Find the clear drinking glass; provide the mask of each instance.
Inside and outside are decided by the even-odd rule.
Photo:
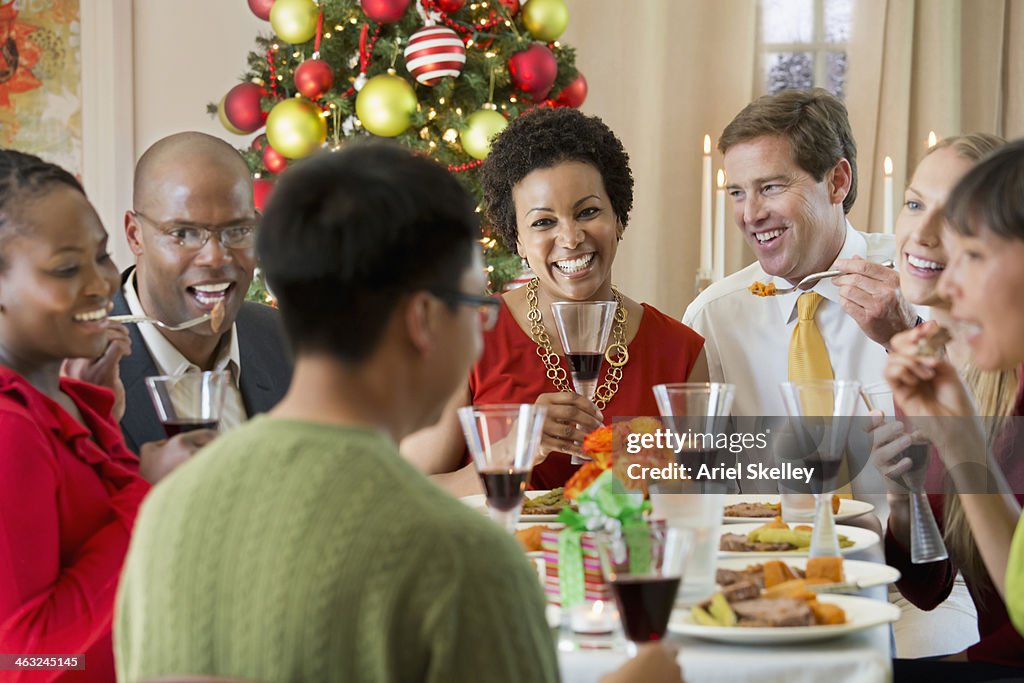
[[[621,535],[602,534],[597,541],[603,577],[610,586],[617,605],[630,656],[635,656],[637,644],[663,640],[674,604],[677,591],[683,578],[691,546],[692,534],[687,531],[670,527],[660,528],[648,527],[650,544],[638,552],[632,553]]]
[[[915,564],[924,564],[948,559],[948,552],[925,492],[924,485],[932,444],[916,433],[913,426],[907,419],[896,416],[891,390],[887,385],[875,385],[865,388],[862,397],[869,410],[879,410],[887,421],[898,419],[903,423],[905,432],[914,436],[911,444],[901,455],[910,459],[912,464],[911,469],[900,477],[909,491],[911,562]]]
[[[469,450],[484,487],[491,518],[513,533],[520,516],[524,493],[532,470],[533,460],[540,440],[542,427],[546,414],[546,407],[532,404],[509,404],[461,407],[457,412]]]
[[[570,372],[576,392],[587,399],[594,400],[597,387],[617,306],[616,301],[585,301],[581,302],[556,302],[551,305],[554,322],[564,351],[570,366]],[[579,464],[585,460],[574,453],[571,464]]]
[[[684,603],[696,602],[712,594],[715,586],[715,566],[727,490],[724,483],[691,480],[650,483],[652,507],[655,515],[664,519],[670,528],[688,531],[692,536],[692,546],[679,599]],[[675,456],[678,463],[695,469],[701,464],[714,464],[718,454],[715,445],[718,436],[727,432],[735,391],[735,385],[720,383],[677,383],[656,385],[652,388],[666,429],[680,436],[684,448]]]
[[[780,383],[780,389],[793,432],[793,437],[805,464],[815,467],[811,481],[812,491],[815,497],[815,510],[810,552],[810,557],[839,556],[839,546],[832,509],[832,494],[836,487],[837,480],[848,445],[848,437],[860,392],[860,382],[844,380],[808,380]]]
[[[220,420],[225,394],[231,380],[230,371],[217,371],[190,372],[179,375],[147,377],[145,382],[159,419],[168,438],[180,433],[201,429],[217,429]]]

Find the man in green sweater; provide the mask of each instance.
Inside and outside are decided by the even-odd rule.
[[[127,683],[176,674],[207,674],[264,682],[556,681],[560,675],[537,575],[513,539],[489,520],[439,490],[401,458],[395,445],[407,434],[434,423],[481,348],[481,330],[493,317],[498,300],[485,297],[474,204],[453,178],[434,163],[391,145],[365,144],[305,161],[282,176],[261,227],[257,251],[270,286],[277,296],[296,360],[290,391],[275,409],[220,438],[153,490],[143,506],[121,580],[115,615],[115,648],[119,680]],[[628,665],[660,680],[680,679],[673,655],[660,647]]]

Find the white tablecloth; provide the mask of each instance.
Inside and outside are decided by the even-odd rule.
[[[672,635],[671,640],[681,646],[679,659],[687,683],[839,683],[885,683],[892,680],[892,647],[891,626],[883,624],[845,637],[820,642],[789,646],[772,645],[744,646],[717,643]],[[602,675],[619,667],[627,658],[623,649],[559,651],[559,659],[563,683],[592,683]],[[876,546],[849,558],[881,562],[883,558],[881,546]],[[888,599],[885,586],[862,591],[859,595],[884,601]]]

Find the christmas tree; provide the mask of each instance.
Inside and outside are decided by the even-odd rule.
[[[249,71],[211,110],[232,133],[245,134],[267,127],[243,153],[254,175],[257,208],[271,193],[275,174],[322,147],[338,150],[349,137],[364,135],[387,136],[447,166],[479,200],[478,168],[489,151],[489,140],[513,118],[536,106],[580,106],[586,95],[586,81],[574,66],[574,51],[557,40],[568,24],[568,9],[562,0],[498,0],[247,0],[251,11],[269,23],[273,33],[257,37],[258,49],[248,54]],[[483,246],[492,289],[497,292],[520,273],[520,260],[494,238],[485,224]],[[259,300],[267,296],[258,277],[249,295]]]

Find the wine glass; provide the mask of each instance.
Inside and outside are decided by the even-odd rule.
[[[633,543],[628,544],[621,531],[617,534],[601,534],[598,538],[598,551],[603,577],[609,584],[617,605],[630,656],[635,656],[638,644],[663,640],[689,555],[693,534],[687,530],[670,527],[648,527],[645,522],[642,529],[634,529]]]
[[[217,429],[220,420],[224,398],[231,379],[229,370],[218,371],[188,372],[179,375],[147,377],[145,382],[159,419],[168,438],[180,433],[201,429]]]
[[[810,550],[810,557],[839,556],[838,537],[836,533],[831,499],[847,448],[847,441],[861,387],[860,382],[845,380],[808,380],[796,382],[784,382],[779,385],[798,449],[805,463],[814,467],[811,485],[815,500],[814,522]]]
[[[541,436],[541,431],[547,408],[533,404],[474,405],[460,408],[457,412],[468,447],[485,490],[490,517],[513,533],[520,516],[524,493],[532,470],[533,461]]]
[[[924,482],[931,451],[931,443],[922,437],[908,420],[895,414],[891,388],[883,384],[865,388],[862,397],[868,409],[881,411],[887,422],[896,418],[903,423],[906,433],[911,434],[912,442],[900,456],[909,458],[912,464],[910,470],[902,475],[901,479],[909,492],[911,559],[912,564],[924,564],[948,559],[948,552],[925,492]]]
[[[594,400],[610,332],[614,321],[617,305],[616,301],[586,301],[582,302],[556,302],[551,305],[553,317],[565,355],[570,365],[570,372],[576,392],[587,399]],[[571,464],[581,463],[585,459],[574,453]]]
[[[703,599],[715,588],[715,564],[726,495],[724,482],[698,481],[691,479],[668,483],[660,482],[650,484],[653,510],[658,517],[664,518],[670,527],[687,530],[694,534],[681,599],[687,602]],[[652,389],[666,428],[678,435],[681,450],[676,453],[676,461],[696,474],[701,464],[714,465],[718,454],[715,446],[719,435],[726,433],[735,393],[735,385],[722,383],[675,383],[655,385]]]

